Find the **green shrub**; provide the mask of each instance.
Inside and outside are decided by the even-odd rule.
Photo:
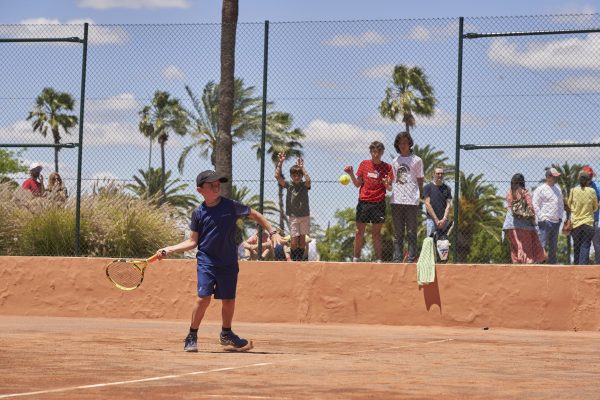
[[[152,254],[159,248],[182,240],[185,224],[181,219],[181,212],[169,204],[157,206],[148,200],[134,198],[117,190],[81,196],[81,233],[80,244],[81,254],[85,256],[124,257],[147,257]],[[30,192],[12,188],[8,185],[0,184],[0,213],[3,217],[3,222],[0,226],[0,255],[58,255],[69,256],[74,255],[75,227],[75,199],[71,199],[64,204],[45,197],[33,197]]]

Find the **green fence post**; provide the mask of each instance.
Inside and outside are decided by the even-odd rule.
[[[460,17],[459,22],[458,62],[457,83],[457,89],[456,124],[456,134],[455,157],[455,172],[454,176],[455,182],[454,205],[453,203],[454,224],[452,242],[452,250],[455,264],[458,262],[458,249],[459,227],[459,213],[460,191],[460,165],[461,121],[462,86],[462,72],[463,50],[463,39],[464,17]]]
[[[261,137],[261,148],[260,171],[260,187],[259,208],[259,212],[264,213],[264,187],[266,146],[266,126],[267,104],[268,53],[269,23],[267,19],[264,24],[264,42],[263,65],[263,82],[262,105]],[[262,258],[262,227],[258,226],[258,255],[260,261]]]
[[[82,149],[84,118],[85,91],[86,79],[87,54],[88,34],[88,23],[84,23],[83,55],[82,56],[82,71],[81,82],[80,103],[79,130],[78,157],[77,179],[76,208],[75,233],[75,256],[81,256],[80,230],[81,224],[80,225],[81,213],[81,181],[82,159]]]

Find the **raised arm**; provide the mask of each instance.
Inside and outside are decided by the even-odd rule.
[[[275,171],[275,177],[280,187],[285,187],[285,181],[284,179],[281,171],[282,165],[285,160],[285,154],[283,153],[279,153],[278,156],[278,160]]]
[[[349,166],[344,167],[344,171],[349,175],[355,187],[358,187],[362,186],[363,182],[362,178],[358,176],[355,176],[352,165],[347,165]]]
[[[297,163],[297,165],[301,167],[305,183],[305,185],[309,190],[311,187],[311,180],[309,175],[305,167],[304,161],[303,158],[298,158]]]

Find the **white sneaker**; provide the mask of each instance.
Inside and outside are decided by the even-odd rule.
[[[382,263],[382,260],[381,259],[377,259],[376,258],[375,263]]]
[[[359,258],[355,257],[353,257],[352,260],[352,262],[359,262]]]

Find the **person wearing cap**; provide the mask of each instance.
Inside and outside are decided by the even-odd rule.
[[[556,264],[557,260],[556,255],[560,226],[563,219],[564,211],[564,201],[561,189],[557,184],[557,179],[562,174],[555,168],[547,168],[545,174],[545,182],[534,190],[533,195],[533,204],[538,223],[540,241],[542,245],[547,251],[549,264]]]
[[[22,183],[22,189],[29,190],[35,196],[43,196],[45,192],[44,181],[43,175],[41,175],[42,165],[39,163],[35,162],[30,165],[29,170],[30,177]]]
[[[594,249],[595,257],[595,264],[600,264],[600,230],[598,226],[599,218],[599,211],[597,210],[594,214],[594,224],[595,232],[592,240],[592,244]],[[589,166],[585,166],[581,169],[589,173],[591,180],[590,187],[596,192],[596,196],[600,204],[600,190],[597,185],[593,180],[594,174],[593,169]]]
[[[205,199],[193,212],[191,217],[189,238],[177,244],[159,249],[156,253],[160,260],[175,252],[184,252],[197,248],[197,292],[198,298],[193,309],[189,334],[185,339],[184,352],[197,352],[197,332],[212,297],[222,300],[222,329],[219,339],[221,344],[231,351],[247,351],[253,348],[252,341],[241,338],[233,332],[231,328],[235,307],[236,289],[239,269],[236,240],[237,219],[247,217],[261,225],[269,234],[273,247],[282,241],[278,231],[274,229],[262,214],[234,200],[220,196],[221,183],[227,182],[227,178],[210,170],[199,173],[196,179],[197,192]]]
[[[589,264],[589,256],[592,240],[595,232],[594,223],[594,214],[598,209],[598,199],[596,193],[591,186],[591,176],[589,172],[582,169],[579,173],[578,177],[580,186],[576,187],[571,190],[567,204],[571,212],[571,218],[573,229],[571,233],[573,240],[574,258],[573,260],[575,265],[584,265]]]

